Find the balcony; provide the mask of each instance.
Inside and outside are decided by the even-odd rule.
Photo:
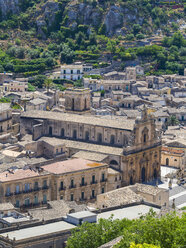
[[[87,185],[86,181],[85,183],[81,183],[80,186],[80,187],[87,186]]]
[[[59,190],[60,191],[66,190],[66,187],[60,187]]]
[[[32,190],[34,191],[40,191],[42,189],[39,187],[37,187]]]
[[[6,192],[5,197],[9,197],[13,195],[13,193],[7,193]]]
[[[95,199],[96,199],[96,196],[90,196],[90,200]]]
[[[107,182],[107,179],[105,178],[103,179],[102,180],[101,178],[100,183],[104,183]]]
[[[76,185],[70,185],[69,188],[70,189],[76,188]]]
[[[86,198],[80,198],[79,201],[82,201],[80,202],[85,201],[88,199]]]
[[[18,191],[13,193],[15,194],[13,195],[18,195],[22,193],[22,191]]]
[[[92,180],[90,184],[97,184],[97,180],[93,181]]]
[[[50,187],[46,185],[42,187],[42,190],[48,190],[49,188]]]
[[[28,190],[23,190],[22,193],[29,193],[33,192],[33,189],[26,189]]]

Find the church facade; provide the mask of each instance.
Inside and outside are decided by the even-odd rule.
[[[156,129],[155,120],[152,115],[147,115],[147,109],[144,107],[141,118],[135,120],[137,121],[130,120],[124,121],[126,120],[107,119],[91,116],[87,116],[75,114],[59,113],[43,111],[38,111],[24,112],[21,117],[22,135],[27,133],[32,134],[33,140],[37,141],[44,136],[48,137],[62,139],[69,151],[69,157],[73,156],[73,153],[84,150],[85,151],[100,153],[108,155],[109,159],[108,162],[109,166],[119,171],[121,175],[123,186],[133,184],[138,182],[143,183],[156,179],[160,176],[161,146],[161,139],[160,135]],[[117,155],[115,152],[117,148]]]

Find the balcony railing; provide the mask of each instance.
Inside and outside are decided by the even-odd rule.
[[[93,181],[91,181],[91,184],[96,184],[97,182],[97,180]]]
[[[6,192],[5,197],[9,197],[13,195],[13,193],[7,193]]]
[[[86,198],[80,198],[79,201],[86,201],[88,199]]]
[[[99,181],[102,183],[103,181],[103,183],[107,181],[107,179],[105,177],[103,180],[103,178]]]
[[[66,190],[66,187],[61,187],[60,186],[59,191]]]
[[[22,193],[29,193],[33,192],[33,189],[26,189],[28,190],[23,190]]]
[[[42,190],[46,190],[49,189],[49,186],[46,185],[42,187]]]
[[[32,190],[34,191],[38,191],[42,189],[39,187],[37,187]]]
[[[22,191],[18,191],[13,193],[15,194],[13,195],[18,195],[22,193]]]
[[[96,196],[90,196],[90,199],[96,199]]]
[[[85,183],[81,183],[80,186],[80,187],[87,186],[87,185],[86,181]]]
[[[70,185],[69,188],[70,189],[76,188],[76,185]]]

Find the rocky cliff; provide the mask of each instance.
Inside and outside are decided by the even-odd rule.
[[[58,30],[62,26],[75,30],[78,25],[85,25],[89,26],[89,32],[92,27],[97,33],[102,26],[104,30],[103,33],[108,36],[112,36],[116,34],[124,35],[132,28],[133,24],[140,24],[143,30],[143,33],[147,33],[152,31],[154,27],[158,29],[161,25],[165,25],[171,17],[171,16],[160,8],[156,12],[156,5],[153,0],[134,0],[122,2],[123,1],[89,1],[87,0],[83,2],[76,0],[72,1],[62,0],[33,0],[29,2],[28,0],[0,0],[1,19],[3,19],[10,15],[10,13],[18,15],[22,10],[29,18],[29,26],[37,26],[37,32],[43,36],[49,31],[52,25],[58,26]]]

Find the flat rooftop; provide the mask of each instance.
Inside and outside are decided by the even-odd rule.
[[[5,111],[10,110],[10,103],[0,103],[0,113],[4,112]]]
[[[57,112],[45,111],[38,111],[32,110],[34,111],[28,111],[24,112],[21,114],[21,118],[25,118],[44,119],[48,120],[47,119],[59,121],[75,123],[81,124],[85,124],[93,126],[100,126],[110,128],[114,128],[122,130],[126,130],[130,131],[133,130],[133,129],[135,122],[134,120],[128,120],[124,122],[123,123],[123,118],[122,120],[116,119],[118,120],[109,120],[109,122],[99,117],[91,116],[86,116],[75,114],[61,113]]]
[[[49,234],[61,232],[69,230],[76,227],[76,226],[73,225],[63,221],[59,221],[59,222],[52,223],[38,226],[27,228],[22,229],[14,231],[12,231],[0,234],[1,237],[2,235],[5,239],[6,238],[8,234],[9,239],[13,240],[15,238],[16,240],[20,240],[33,238],[39,236],[49,235]]]
[[[101,218],[107,219],[113,215],[113,219],[120,219],[120,220],[124,218],[131,219],[129,220],[140,218],[140,216],[147,214],[149,211],[151,209],[157,213],[157,215],[160,211],[160,209],[158,208],[153,207],[140,204],[142,205],[139,205],[123,208],[110,211],[105,212],[98,214],[97,219],[98,221]]]
[[[89,211],[82,211],[78,212],[69,214],[66,215],[77,219],[82,219],[83,218],[96,216],[98,215],[94,213]]]

